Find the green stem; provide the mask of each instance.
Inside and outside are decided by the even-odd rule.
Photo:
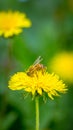
[[[37,96],[35,100],[36,113],[36,130],[39,130],[39,100]]]

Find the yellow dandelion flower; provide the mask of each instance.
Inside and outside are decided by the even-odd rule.
[[[26,14],[18,12],[19,11],[14,12],[10,11],[6,12],[0,12],[0,36],[2,36],[2,34],[5,38],[15,35],[17,35],[22,32],[22,28],[27,28],[31,26],[31,22],[26,16]]]
[[[70,82],[73,82],[73,53],[61,52],[63,53],[58,54],[51,60],[50,67],[51,71],[52,71],[60,75],[61,77]]]
[[[41,96],[43,95],[43,91],[45,94],[46,92],[48,96],[52,99],[54,99],[53,96],[58,96],[60,92],[61,93],[65,93],[67,90],[67,88],[61,79],[60,81],[58,76],[54,74],[50,74],[46,71],[46,67],[44,67],[41,63],[40,65],[41,58],[40,60],[40,56],[33,65],[29,67],[29,69],[25,72],[19,72],[15,74],[10,78],[8,87],[12,90],[19,90],[23,89],[22,90],[32,94],[33,96],[37,96],[35,98],[36,118],[36,122],[35,129],[38,130],[39,130],[39,99],[37,95],[37,94]]]
[[[46,93],[47,93],[48,96],[52,99],[53,99],[53,96],[58,96],[60,92],[61,93],[67,92],[66,91],[67,89],[64,83],[60,80],[59,81],[59,77],[57,75],[51,74],[50,74],[46,71],[42,71],[42,67],[41,70],[39,69],[34,70],[33,74],[29,73],[31,74],[29,76],[27,72],[19,72],[13,75],[10,80],[9,82],[9,86],[8,87],[12,90],[20,90],[22,89],[27,92],[33,94],[31,95],[36,95],[36,93],[42,96],[44,91]]]

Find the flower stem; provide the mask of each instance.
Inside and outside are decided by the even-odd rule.
[[[39,98],[37,96],[35,100],[36,113],[36,130],[39,130]]]

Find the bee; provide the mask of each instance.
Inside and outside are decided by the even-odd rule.
[[[29,76],[33,76],[34,73],[41,70],[42,72],[43,73],[45,69],[45,67],[43,66],[44,65],[39,63],[43,60],[42,59],[40,55],[35,61],[32,66],[31,65],[27,71],[27,75]]]

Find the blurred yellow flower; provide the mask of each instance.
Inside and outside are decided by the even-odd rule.
[[[62,81],[61,79],[60,81],[58,76],[53,74],[49,74],[49,73],[45,71],[43,73],[42,69],[40,70],[34,70],[36,71],[32,74],[34,75],[28,75],[27,72],[19,72],[15,74],[10,78],[9,85],[8,87],[12,90],[20,90],[22,89],[27,92],[32,93],[32,95],[34,95],[38,94],[42,96],[43,92],[47,93],[50,98],[53,99],[53,96],[58,96],[60,92],[61,93],[67,92],[66,91],[67,89],[65,85]]]
[[[51,60],[50,67],[51,71],[52,71],[60,75],[61,77],[70,82],[73,82],[73,53],[69,52],[71,53],[63,52],[58,54]]]
[[[2,35],[6,38],[11,37],[9,36],[17,35],[22,32],[22,28],[27,28],[31,26],[31,22],[27,17],[26,19],[26,14],[22,13],[21,13],[18,11],[14,12],[10,11],[6,12],[0,12],[0,36],[2,36]]]

